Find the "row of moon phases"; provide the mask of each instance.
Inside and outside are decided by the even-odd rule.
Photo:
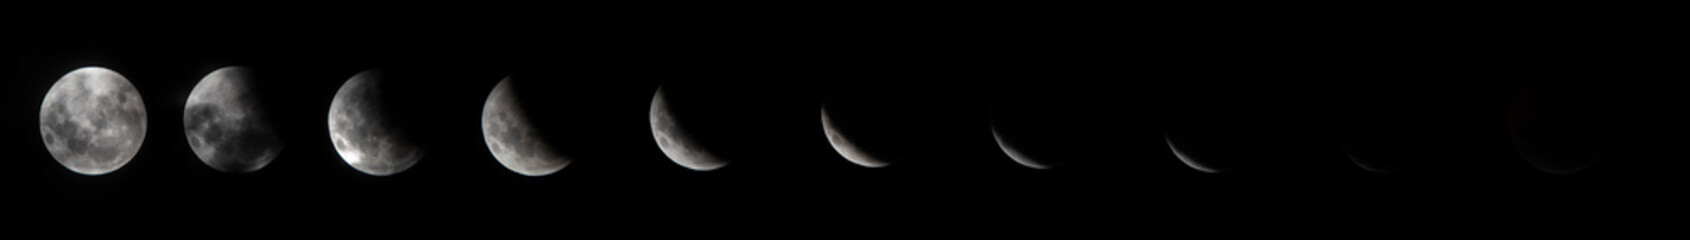
[[[45,146],[56,161],[73,172],[85,175],[102,175],[121,169],[137,154],[147,133],[147,113],[139,92],[123,75],[103,67],[82,67],[67,73],[54,83],[44,98],[40,110],[40,130]],[[192,89],[185,103],[183,121],[187,141],[197,157],[208,166],[221,172],[242,173],[257,171],[272,162],[285,146],[276,133],[276,123],[260,105],[254,89],[255,73],[247,67],[231,66],[217,69],[203,77]],[[342,84],[334,96],[328,111],[328,132],[334,148],[347,165],[365,174],[383,176],[401,173],[418,163],[427,152],[384,112],[390,103],[382,102],[383,89],[379,86],[389,77],[379,70],[366,70],[353,76]],[[483,137],[489,151],[500,164],[515,173],[527,176],[546,176],[565,168],[574,160],[558,151],[534,129],[534,124],[514,91],[511,78],[507,77],[490,90],[482,109],[481,121]],[[649,122],[654,141],[664,155],[680,166],[697,171],[709,171],[721,168],[731,163],[699,145],[697,139],[677,122],[671,100],[660,85],[652,96],[649,111]],[[840,130],[825,104],[820,109],[820,120],[827,140],[843,159],[863,167],[878,168],[893,164],[871,151],[865,151],[853,137]],[[1225,156],[1196,155],[1188,151],[1195,146],[1177,131],[1164,131],[1164,141],[1175,157],[1196,171],[1214,173],[1232,169]],[[1055,164],[1030,157],[1002,134],[997,123],[990,130],[997,145],[1009,159],[1032,169],[1051,169]],[[1356,160],[1360,167],[1371,170],[1377,168]]]

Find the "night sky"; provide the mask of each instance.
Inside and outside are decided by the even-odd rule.
[[[883,9],[851,7],[708,13],[673,8],[621,14],[576,9],[559,13],[515,6],[458,9],[473,14],[331,12],[313,21],[262,21],[272,14],[209,23],[125,21],[120,18],[47,26],[64,30],[8,33],[0,40],[0,142],[0,212],[6,233],[51,237],[204,236],[519,236],[557,238],[601,236],[832,237],[1090,236],[1115,239],[1150,236],[1505,236],[1609,237],[1617,235],[1684,237],[1690,205],[1690,155],[1677,153],[1690,142],[1687,19],[1682,6],[1537,2],[1402,5],[1342,3],[1073,6],[910,6]],[[58,164],[43,145],[38,120],[43,95],[66,72],[85,66],[109,67],[133,82],[145,101],[149,126],[139,154],[123,168],[100,176],[79,175]],[[188,146],[182,122],[185,99],[199,79],[225,65],[253,68],[285,147],[273,163],[253,173],[225,174],[203,164]],[[392,176],[368,176],[348,166],[337,154],[327,134],[328,105],[345,80],[369,68],[389,71],[397,118],[427,152],[416,166]],[[480,128],[481,107],[495,84],[507,76],[524,80],[519,92],[537,127],[573,163],[548,176],[526,177],[504,168],[489,153]],[[732,163],[713,171],[693,171],[668,160],[654,142],[647,116],[657,87],[669,90],[676,116],[704,147]],[[873,153],[896,162],[885,168],[865,168],[845,160],[829,144],[819,119],[822,106],[851,126],[844,130]],[[1190,137],[1191,155],[1224,156],[1234,167],[1221,173],[1203,173],[1185,164],[1170,151],[1164,134]],[[1016,164],[992,140],[995,121],[1033,157],[1058,163],[1041,171]],[[1350,156],[1366,156],[1393,171],[1381,174],[1359,167]],[[1547,174],[1532,159],[1579,168],[1571,174]]]

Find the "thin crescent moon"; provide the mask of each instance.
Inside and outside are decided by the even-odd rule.
[[[1049,165],[1039,163],[1026,155],[1018,149],[1010,145],[1002,136],[995,123],[992,126],[992,132],[994,139],[1007,156],[1019,164],[1036,169],[1048,169],[1052,167]]]
[[[678,165],[697,171],[708,171],[723,167],[729,163],[713,155],[695,141],[692,136],[679,126],[667,103],[663,88],[659,87],[654,95],[651,105],[649,117],[654,139],[662,152]]]
[[[887,166],[891,163],[874,158],[865,152],[856,144],[847,138],[833,126],[831,118],[827,113],[826,107],[824,105],[821,111],[822,122],[825,134],[830,143],[841,156],[854,163],[865,167],[874,168],[878,168]]]
[[[1172,143],[1170,138],[1165,135],[1164,139],[1170,149],[1176,156],[1178,158],[1187,165],[1202,172],[1211,173],[1219,173],[1221,170],[1203,166],[1203,165],[1181,151],[1176,145]]]

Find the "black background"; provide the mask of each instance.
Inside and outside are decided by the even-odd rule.
[[[7,142],[0,172],[6,230],[23,235],[120,237],[133,235],[286,236],[489,234],[549,237],[611,236],[972,236],[1043,235],[1119,237],[1172,234],[1207,236],[1312,235],[1339,237],[1422,235],[1537,236],[1686,236],[1685,147],[1683,34],[1688,26],[1681,6],[1500,1],[1461,4],[1213,3],[1092,6],[949,5],[943,6],[711,6],[723,11],[685,6],[649,6],[643,10],[548,9],[530,6],[431,7],[419,12],[366,8],[320,12],[286,8],[254,16],[97,18],[91,24],[54,22],[1,38],[0,138]],[[84,177],[60,167],[40,144],[39,103],[55,79],[81,66],[102,66],[123,74],[141,91],[149,114],[148,137],[132,162],[111,174]],[[200,162],[186,144],[181,123],[183,103],[196,81],[216,68],[234,65],[252,67],[278,120],[287,147],[270,166],[249,174],[222,174]],[[376,68],[406,73],[394,90],[427,153],[415,167],[387,178],[364,175],[344,164],[326,135],[327,106],[342,82],[361,71]],[[1527,165],[1509,137],[1508,108],[1520,86],[1539,86],[1580,99],[1577,112],[1546,121],[1594,122],[1612,139],[1603,147],[1568,150],[1600,152],[1596,165],[1573,175],[1551,175]],[[495,162],[480,135],[479,115],[489,90],[506,75],[516,77],[535,121],[575,163],[549,176],[525,178]],[[1174,95],[1200,98],[1200,111],[1222,120],[1181,123],[1230,142],[1226,153],[1247,157],[1245,167],[1221,174],[1198,173],[1168,151],[1162,133]],[[673,164],[655,147],[647,120],[651,95],[660,85],[671,92],[684,125],[731,164],[715,171],[695,172]],[[866,169],[845,161],[827,144],[819,119],[822,104],[851,107],[838,113],[856,124],[852,132],[899,161],[888,168]],[[1377,151],[1424,158],[1412,171],[1378,174],[1355,167],[1341,147],[1340,134],[1367,136]],[[1012,124],[1031,154],[1062,162],[1055,169],[1035,170],[1014,163],[992,142],[992,120]]]

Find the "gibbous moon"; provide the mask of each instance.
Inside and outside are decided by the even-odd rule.
[[[664,90],[660,86],[653,98],[650,110],[650,122],[653,135],[656,142],[660,148],[671,160],[684,167],[698,171],[710,171],[724,166],[729,163],[713,155],[697,143],[695,139],[679,124],[665,96]]]
[[[244,67],[223,67],[212,72],[199,81],[190,93],[185,106],[183,121],[189,145],[202,162],[219,171],[233,173],[253,172],[266,166],[277,156],[283,146],[266,111],[262,108],[255,89],[252,70]]]
[[[489,149],[497,160],[508,169],[526,176],[542,176],[551,174],[567,166],[572,161],[551,149],[551,145],[534,129],[532,124],[517,96],[511,79],[507,77],[496,85],[485,102],[481,121],[485,140]]]
[[[141,147],[146,133],[147,122],[146,110],[138,90],[123,76],[109,69],[98,67],[83,67],[66,74],[52,86],[43,101],[40,114],[40,128],[44,143],[53,157],[62,165],[76,173],[87,175],[102,175],[117,170],[131,161]]]
[[[865,167],[874,168],[878,168],[888,166],[890,162],[874,158],[855,143],[849,139],[836,127],[827,111],[826,106],[821,109],[821,118],[825,133],[830,143],[839,154],[851,162]]]
[[[329,133],[334,146],[344,161],[357,170],[375,176],[386,176],[402,172],[415,165],[425,153],[414,141],[405,138],[407,129],[402,129],[394,125],[393,121],[405,121],[401,119],[392,119],[386,111],[382,97],[383,92],[378,83],[385,80],[382,73],[376,70],[368,70],[355,75],[340,88],[332,101],[329,111]]]
[[[1051,168],[1051,165],[1042,163],[1030,157],[1025,154],[1015,146],[1012,145],[1003,135],[996,124],[992,124],[992,132],[994,139],[1007,156],[1019,164],[1036,169],[1047,169]]]

